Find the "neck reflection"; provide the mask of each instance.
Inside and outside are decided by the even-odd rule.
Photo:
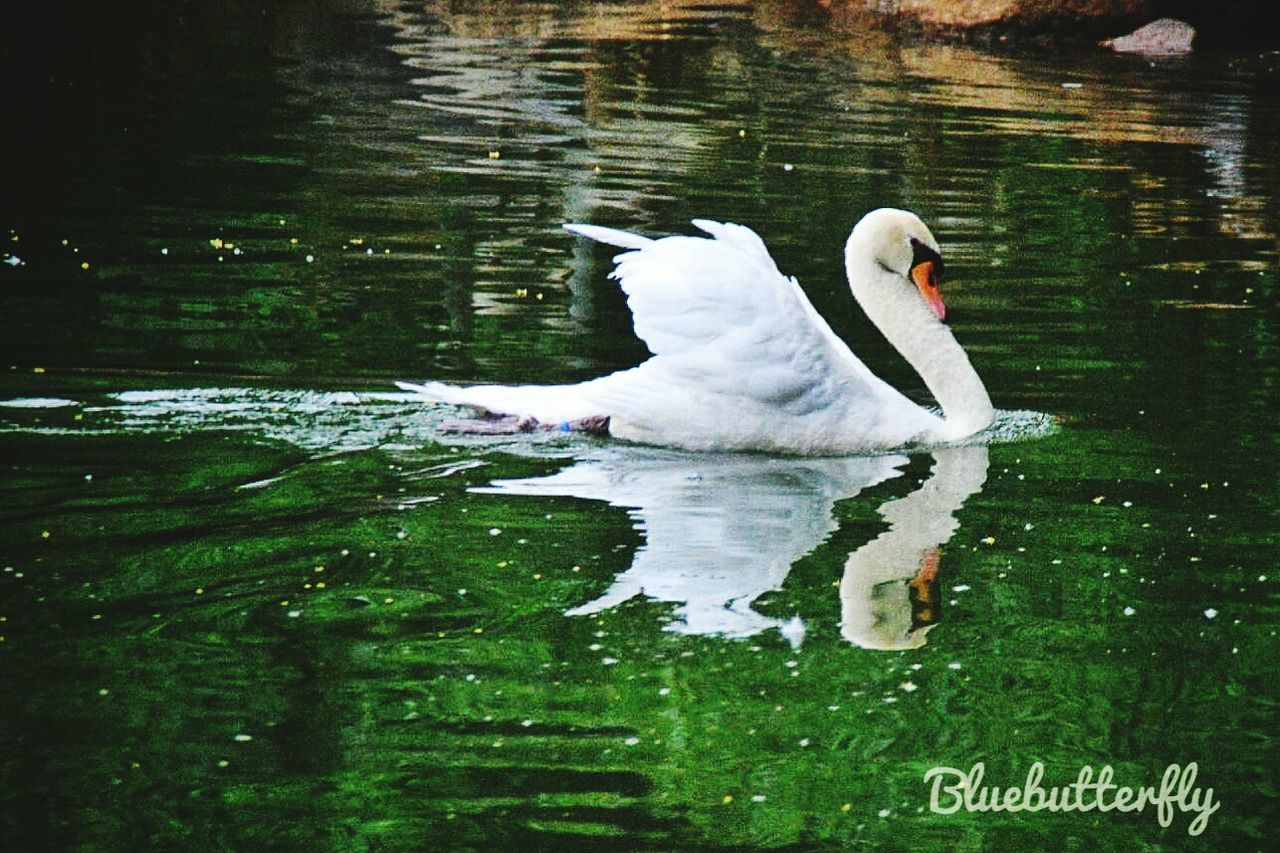
[[[881,534],[849,555],[840,587],[842,635],[853,644],[870,649],[895,650],[917,648],[925,644],[928,631],[940,620],[938,578],[942,547],[960,526],[954,514],[985,484],[988,466],[988,453],[986,445],[936,449],[931,473],[916,491],[880,506],[879,513],[891,526]]]

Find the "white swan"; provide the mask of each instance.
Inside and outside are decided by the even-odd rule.
[[[609,433],[625,440],[699,450],[751,450],[803,454],[844,454],[955,442],[990,425],[995,414],[985,387],[943,320],[945,311],[937,282],[943,265],[936,241],[917,215],[886,207],[868,213],[855,225],[845,247],[846,269],[853,295],[873,322],[919,374],[942,409],[941,416],[919,406],[873,374],[821,318],[794,279],[781,275],[759,236],[742,225],[693,220],[711,238],[678,236],[655,239],[592,225],[566,224],[568,231],[629,250],[617,256],[613,276],[626,292],[636,332],[654,356],[636,367],[574,385],[546,386],[453,386],[442,383],[398,384],[436,400],[519,417],[521,427],[607,426]]]

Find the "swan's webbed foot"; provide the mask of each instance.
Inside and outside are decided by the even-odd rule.
[[[610,425],[610,416],[606,415],[599,415],[578,419],[573,421],[567,422],[568,431],[576,431],[603,435],[608,434]]]
[[[498,415],[486,412],[473,419],[450,421],[441,425],[441,430],[447,432],[481,435],[512,435],[540,431],[580,432],[596,434],[608,434],[610,416],[594,416],[557,423],[544,423],[530,416]]]
[[[440,430],[446,432],[479,435],[511,435],[532,430],[537,421],[529,418],[484,413],[475,418],[448,421],[442,424]]]

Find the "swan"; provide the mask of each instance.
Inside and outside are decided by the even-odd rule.
[[[844,455],[952,443],[986,429],[996,415],[984,385],[947,325],[939,280],[944,269],[938,244],[924,223],[910,211],[882,207],[866,214],[853,228],[845,246],[845,266],[853,296],[871,320],[918,373],[942,410],[940,414],[918,405],[872,373],[816,311],[795,279],[781,274],[760,237],[746,226],[696,219],[691,223],[708,236],[669,236],[657,239],[595,225],[565,224],[570,232],[623,249],[611,274],[626,294],[636,333],[654,354],[640,365],[577,384],[461,387],[438,382],[396,384],[433,400],[512,417],[516,428],[595,429],[628,441],[694,450],[760,451],[802,455]]]

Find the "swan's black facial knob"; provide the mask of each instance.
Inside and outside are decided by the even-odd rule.
[[[912,247],[913,253],[911,268],[913,270],[922,263],[928,261],[933,263],[937,279],[940,281],[944,275],[944,263],[939,253],[916,238],[911,238],[910,242]]]
[[[946,309],[943,301],[939,284],[943,270],[943,262],[938,252],[912,237],[913,257],[910,270],[910,277],[916,285],[926,303],[940,321],[945,319]]]

